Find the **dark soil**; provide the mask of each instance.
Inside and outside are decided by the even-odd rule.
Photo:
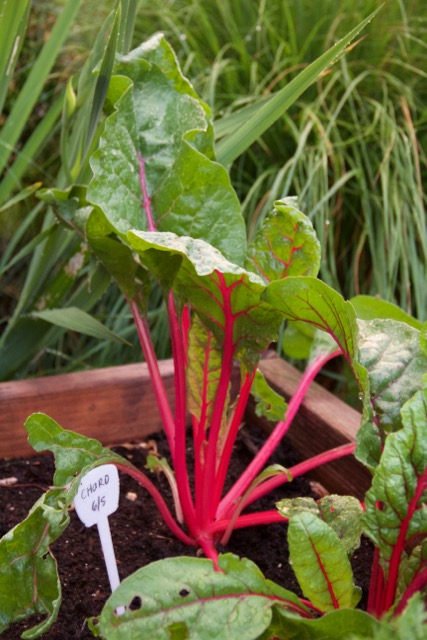
[[[87,639],[93,637],[86,624],[86,618],[98,615],[110,593],[109,585],[96,527],[85,528],[71,511],[71,524],[62,536],[51,548],[57,560],[63,591],[63,601],[57,621],[43,637],[48,640]],[[127,476],[121,474],[121,497],[118,511],[109,518],[121,580],[140,567],[154,561],[167,557],[183,555],[193,555],[197,552],[176,540],[163,523],[151,498],[136,482]],[[0,487],[0,536],[24,518],[33,504],[52,482],[53,468],[53,456],[46,454],[26,460],[0,461],[0,478],[17,477],[17,483],[10,487]],[[284,587],[299,593],[298,585],[288,561],[286,538],[286,522],[238,530],[233,534],[227,549],[242,557],[248,557],[258,565],[266,576]],[[238,476],[251,459],[254,451],[260,446],[263,435],[256,430],[244,429],[239,436],[229,480]],[[255,506],[264,509],[274,508],[274,504],[279,498],[306,495],[318,497],[309,481],[299,477],[291,483],[284,485]],[[373,549],[367,540],[363,540],[360,549],[355,552],[352,561],[356,583],[362,587],[364,593],[363,608],[366,598]],[[143,469],[147,448],[141,444],[114,448],[122,455],[130,459],[137,466]],[[39,620],[34,618],[14,625],[1,635],[2,640],[19,639],[23,631],[34,625]],[[273,461],[288,467],[298,462],[298,458],[284,446]],[[169,494],[165,478],[160,476],[157,481],[164,496]],[[153,439],[161,454],[164,446],[162,436],[154,436]]]

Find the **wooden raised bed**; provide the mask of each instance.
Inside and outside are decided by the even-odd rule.
[[[58,422],[61,426],[98,439],[106,446],[132,441],[139,441],[162,428],[160,417],[145,364],[126,365],[44,378],[0,383],[0,458],[28,457],[35,453],[28,443],[23,425],[28,416],[35,412],[44,412]],[[294,447],[305,458],[339,445],[354,442],[360,422],[360,414],[317,384],[313,383],[287,436]],[[349,456],[341,460],[324,466],[313,475],[329,492],[352,493],[361,497],[369,485],[369,473],[353,457]],[[261,363],[260,367],[268,381],[288,399],[296,388],[301,374],[274,354],[269,354]],[[173,390],[173,362],[169,360],[160,362],[160,371],[168,394],[172,402]],[[249,407],[247,419],[260,423],[264,428],[269,428],[269,423],[256,417],[253,410]]]

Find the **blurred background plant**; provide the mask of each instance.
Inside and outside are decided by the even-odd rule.
[[[427,119],[427,17],[422,9],[423,0],[390,0],[348,53],[328,71],[246,151],[233,161],[229,143],[232,132],[268,99],[382,3],[375,0],[324,0],[316,5],[307,0],[126,0],[118,12],[118,3],[70,0],[0,0],[0,50],[7,53],[0,61],[0,103],[2,107],[0,143],[0,297],[0,379],[110,365],[141,359],[140,351],[102,332],[105,327],[133,344],[137,344],[127,306],[100,266],[89,261],[79,238],[55,224],[53,213],[33,196],[37,183],[63,188],[75,181],[85,184],[90,176],[87,160],[102,126],[102,108],[115,51],[125,52],[159,30],[165,33],[200,96],[213,108],[218,158],[230,167],[232,181],[241,200],[249,234],[253,234],[275,199],[296,194],[301,209],[311,217],[322,244],[322,279],[348,297],[361,293],[375,295],[397,304],[421,320],[427,319],[426,165]],[[87,335],[65,332],[33,314],[48,307],[77,307],[91,312],[103,325],[86,327]],[[158,356],[167,357],[166,320],[155,289],[150,314]],[[99,76],[91,73],[98,64]]]

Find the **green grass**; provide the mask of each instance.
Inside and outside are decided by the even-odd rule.
[[[427,319],[426,191],[427,93],[427,23],[422,0],[390,0],[364,32],[364,38],[259,139],[231,167],[232,179],[241,201],[251,236],[276,197],[298,195],[301,209],[311,216],[323,247],[321,277],[348,297],[356,293],[369,293],[393,301],[422,320]],[[124,3],[126,29],[117,33],[117,46],[125,51],[161,29],[168,36],[197,91],[213,108],[219,154],[224,137],[273,93],[287,86],[296,75],[382,2],[371,0],[324,0],[320,3],[302,0],[141,0],[133,30],[133,1]],[[111,329],[133,342],[130,316],[120,296],[90,264],[85,262],[73,281],[64,281],[64,268],[79,247],[68,232],[54,230],[52,216],[30,197],[0,211],[0,308],[3,333],[10,331],[2,361],[8,363],[10,374],[18,376],[112,364],[139,358],[139,350],[64,333],[27,316],[48,299],[59,305],[79,304],[89,309]],[[10,130],[10,137],[0,150],[8,169],[0,186],[0,207],[17,190],[41,179],[46,185],[67,184],[71,176],[87,181],[89,169],[80,152],[89,149],[103,101],[90,72],[91,62],[77,80],[84,61],[101,55],[112,24],[111,19],[95,47],[93,43],[114,2],[101,4],[88,0],[68,25],[68,37],[54,49],[57,60],[34,90],[37,117],[20,108],[20,133]],[[56,18],[67,2],[39,3],[30,20],[29,38],[14,69],[14,81],[5,97],[8,112],[15,106],[28,78],[32,56],[40,56],[45,23],[52,27],[51,7]],[[63,112],[60,126],[61,94],[73,74],[77,113]],[[152,313],[160,355],[167,355],[161,312],[154,299]]]

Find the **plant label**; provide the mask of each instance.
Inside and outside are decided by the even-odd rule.
[[[119,586],[120,582],[108,519],[108,516],[117,511],[119,500],[119,477],[117,468],[113,465],[108,464],[94,468],[81,479],[78,491],[74,500],[75,509],[80,520],[88,527],[97,525],[112,593]],[[116,612],[120,614],[124,612],[124,607],[119,607]]]

